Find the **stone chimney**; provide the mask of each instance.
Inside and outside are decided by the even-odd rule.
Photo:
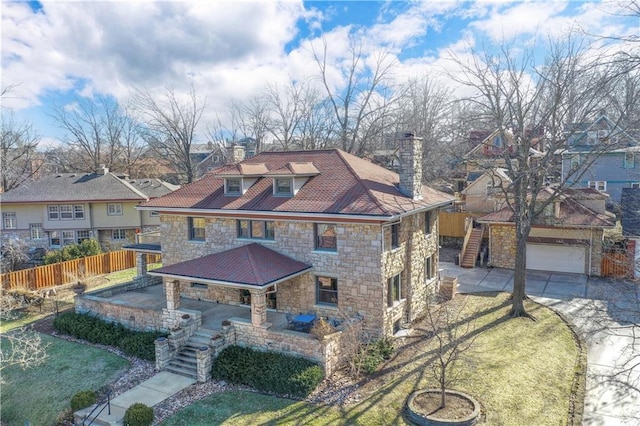
[[[100,164],[100,165],[96,173],[99,175],[105,175],[109,173],[109,168],[104,164]]]
[[[403,194],[416,200],[422,198],[422,142],[422,138],[416,137],[411,131],[403,134],[399,141],[399,149],[398,153],[399,159],[399,189]]]
[[[232,143],[226,147],[226,164],[234,164],[243,161],[245,158],[245,149],[243,146]]]

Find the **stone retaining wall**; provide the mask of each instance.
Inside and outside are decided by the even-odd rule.
[[[163,325],[163,316],[161,311],[139,307],[128,306],[121,303],[108,301],[102,298],[90,295],[84,295],[76,298],[75,307],[75,312],[90,314],[109,322],[115,322],[123,324],[124,326],[133,330],[148,331],[153,331],[164,330]]]

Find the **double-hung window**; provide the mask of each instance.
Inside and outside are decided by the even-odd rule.
[[[332,224],[316,224],[315,229],[316,249],[320,250],[331,251],[337,251],[337,241],[336,226]]]
[[[15,212],[4,212],[3,215],[3,223],[4,229],[16,229],[17,227],[17,217]]]
[[[237,220],[237,234],[238,238],[247,238],[256,239],[273,240],[275,236],[274,227],[274,221],[248,220]]]
[[[51,220],[60,220],[59,207],[58,205],[48,205],[48,219]]]
[[[70,245],[75,243],[76,242],[75,237],[75,232],[72,230],[68,230],[66,231],[62,231],[62,245]]]
[[[58,247],[61,246],[60,232],[58,231],[51,231],[50,234],[50,246],[54,247]]]
[[[591,188],[596,189],[600,191],[606,191],[606,181],[589,181],[588,183],[588,187]]]
[[[84,206],[82,205],[75,205],[73,206],[74,210],[74,219],[79,220],[83,220],[85,216],[84,215]]]
[[[391,307],[393,306],[395,302],[399,302],[402,298],[401,279],[401,275],[397,274],[387,280],[387,298],[388,306]]]
[[[436,274],[435,273],[435,262],[434,255],[431,256],[426,258],[425,261],[425,279],[428,281],[434,278]]]
[[[337,278],[318,276],[316,277],[317,295],[317,304],[337,305],[338,301],[338,282]]]
[[[394,224],[392,225],[391,226],[391,245],[392,249],[398,248],[399,246],[399,229],[400,225],[398,224]]]
[[[424,231],[426,235],[430,235],[432,233],[433,223],[433,212],[431,211],[426,211],[424,214],[425,227]]]
[[[120,203],[108,203],[107,206],[107,215],[111,216],[116,215],[122,215],[123,213],[122,204]]]
[[[59,206],[60,210],[60,219],[63,220],[72,220],[74,216],[74,209],[73,205],[61,205]]]
[[[33,240],[37,240],[44,239],[44,233],[43,228],[41,223],[34,223],[29,225],[30,231],[30,238]]]
[[[242,189],[242,179],[240,178],[226,178],[225,181],[225,194],[228,195],[241,195]]]
[[[196,241],[205,241],[205,225],[206,223],[204,217],[189,217],[189,240]]]
[[[90,231],[88,230],[80,230],[76,231],[76,236],[77,242],[78,244],[82,243],[82,241],[90,239]]]
[[[274,194],[282,196],[291,196],[293,193],[293,178],[274,178]]]
[[[623,164],[624,169],[625,168],[630,169],[635,167],[635,156],[634,152],[625,152]]]

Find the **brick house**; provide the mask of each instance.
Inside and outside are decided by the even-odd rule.
[[[135,241],[136,232],[152,231],[160,227],[159,215],[151,211],[136,211],[136,206],[153,198],[167,194],[179,187],[157,179],[130,179],[126,176],[112,173],[105,167],[95,173],[61,173],[42,176],[0,195],[2,218],[2,243],[17,239],[26,243],[29,247],[51,249],[57,248],[91,238],[97,239],[105,249],[116,249]]]
[[[591,188],[567,189],[545,208],[545,212],[534,220],[527,243],[526,269],[586,274],[592,276],[600,276],[604,230],[615,227],[615,216],[605,210],[605,202],[609,196]],[[512,209],[508,206],[477,219],[479,223],[487,224],[489,228],[489,262],[492,266],[513,269],[515,265],[515,254],[516,246],[515,225]],[[553,193],[553,189],[547,188],[542,190],[538,197],[541,201]]]
[[[455,198],[422,185],[421,139],[407,134],[400,142],[400,175],[338,149],[311,151],[263,152],[243,161],[214,170],[201,179],[172,193],[140,205],[139,211],[158,211],[160,215],[163,267],[148,273],[163,279],[167,301],[167,317],[179,310],[182,298],[236,305],[248,304],[251,310],[250,324],[240,324],[247,333],[260,334],[260,330],[268,330],[267,311],[292,313],[309,312],[322,317],[353,316],[363,317],[379,337],[392,335],[401,327],[422,315],[426,306],[426,295],[436,283],[438,266],[438,210],[451,204]]]

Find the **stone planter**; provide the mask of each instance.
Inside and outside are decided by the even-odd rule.
[[[472,397],[462,392],[451,390],[446,390],[446,395],[454,395],[464,399],[471,403],[473,407],[473,412],[465,418],[452,420],[444,418],[440,418],[435,415],[428,415],[420,412],[414,402],[416,397],[420,396],[427,393],[439,395],[441,390],[435,389],[425,389],[414,392],[410,395],[405,404],[405,410],[408,420],[415,425],[424,426],[449,425],[450,426],[471,426],[476,424],[481,414],[481,407],[479,402]]]
[[[78,295],[83,294],[86,289],[86,285],[82,283],[77,283],[71,287],[74,292]]]

